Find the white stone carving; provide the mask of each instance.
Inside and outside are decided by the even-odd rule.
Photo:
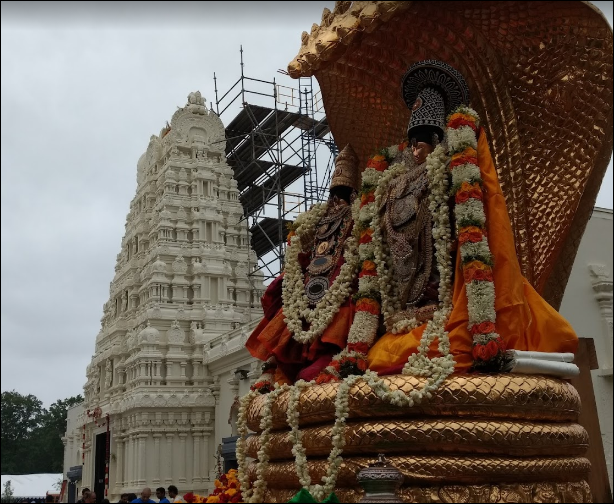
[[[177,319],[172,322],[171,327],[167,333],[168,342],[174,344],[181,344],[185,343],[185,331],[181,328],[179,323]]]
[[[187,444],[201,438],[199,477],[191,488],[181,481],[192,481],[193,468],[180,466],[168,484],[179,482],[182,490],[206,495],[214,488],[208,478],[214,465],[213,449],[228,432],[214,432],[217,410],[228,412],[226,376],[220,381],[220,371],[211,367],[232,359],[234,368],[247,331],[219,339],[249,308],[248,301],[239,301],[235,308],[228,294],[234,275],[244,275],[241,265],[233,272],[232,266],[253,254],[247,246],[238,246],[234,239],[228,245],[207,240],[204,230],[207,224],[230,233],[237,224],[242,214],[241,204],[220,199],[213,188],[219,184],[221,197],[238,187],[225,158],[225,129],[219,117],[208,109],[205,98],[197,91],[189,95],[187,104],[175,112],[169,124],[162,128],[159,136],[151,135],[145,152],[137,161],[137,190],[126,217],[125,234],[116,258],[115,273],[109,285],[109,298],[102,308],[101,329],[96,339],[95,353],[86,369],[85,401],[78,425],[69,424],[67,434],[75,436],[81,448],[82,426],[86,426],[87,447],[84,474],[93,474],[95,457],[95,422],[83,412],[98,406],[111,415],[112,436],[124,450],[117,458],[110,473],[109,499],[116,502],[123,489],[133,491],[139,486],[159,486],[150,471],[172,458],[179,446],[178,428]],[[143,431],[159,436],[168,433],[172,437],[170,449],[165,436],[157,446],[151,438],[143,444],[137,436]],[[151,458],[156,462],[145,467],[142,475],[136,474],[137,461]],[[256,321],[261,314],[257,307],[247,319]],[[202,181],[206,181],[210,194],[202,195]],[[189,435],[197,425],[200,430],[200,438]],[[72,452],[67,467],[73,466],[76,452]],[[99,383],[104,368],[104,387]],[[115,481],[118,473],[125,481]],[[191,445],[186,452],[196,453]],[[265,289],[261,282],[255,288]],[[217,292],[210,291],[217,283]]]
[[[174,273],[177,274],[183,275],[187,273],[187,265],[183,257],[184,256],[179,255],[174,261],[172,267]]]

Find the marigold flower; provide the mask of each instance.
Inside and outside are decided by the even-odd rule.
[[[488,269],[489,270],[474,268],[464,268],[463,273],[464,279],[466,283],[473,281],[494,281],[492,270]]]
[[[463,114],[454,114],[448,123],[448,128],[457,129],[463,126],[467,126],[471,127],[473,131],[477,131],[477,126],[474,119],[470,116]]]
[[[365,354],[367,353],[369,349],[369,345],[367,343],[361,342],[357,342],[359,343],[350,343],[347,345],[348,351],[353,352],[355,352]]]
[[[478,162],[477,157],[477,152],[473,147],[468,147],[461,152],[453,155],[451,159],[450,170],[457,166],[465,164],[473,164],[477,166]]]
[[[367,166],[381,172],[385,171],[388,167],[388,163],[384,155],[379,154],[374,156],[368,160]]]
[[[489,359],[495,357],[500,351],[501,350],[498,343],[494,340],[492,340],[486,344],[486,352],[489,357],[488,356]]]
[[[495,332],[495,324],[490,321],[485,321],[478,324],[473,325],[471,329],[471,335],[482,334],[487,334]]]
[[[398,147],[399,152],[403,152],[407,147],[409,144],[410,143],[406,140],[399,144]]]
[[[366,194],[362,194],[361,197],[361,204],[360,206],[361,208],[369,203],[374,202],[375,200],[375,196],[374,191]]]
[[[316,383],[318,384],[322,384],[327,383],[334,381],[338,381],[337,377],[332,374],[324,372],[321,372],[316,379]],[[339,366],[337,362],[337,364],[337,369]]]
[[[463,182],[460,188],[457,192],[454,200],[458,203],[463,203],[472,198],[474,199],[481,200],[483,199],[483,195],[482,190],[479,185],[479,183],[471,184],[467,182]]]
[[[477,228],[470,231],[462,231],[459,235],[459,243],[462,245],[468,242],[475,243],[481,242],[484,235],[481,229]]]
[[[484,345],[478,344],[473,347],[472,351],[472,355],[474,360],[488,360],[486,346]]]
[[[380,304],[375,300],[367,298],[362,298],[356,302],[356,311],[361,311],[370,313],[378,317],[380,313]]]
[[[373,229],[369,228],[361,232],[359,243],[362,244],[370,243],[372,240]]]
[[[449,117],[448,126],[449,128],[451,123],[455,120],[460,119],[466,120],[466,121],[475,123],[476,119],[474,116],[460,112],[458,112],[453,114]]]
[[[376,271],[377,266],[376,265],[374,261],[369,260],[365,260],[362,264],[362,271]]]

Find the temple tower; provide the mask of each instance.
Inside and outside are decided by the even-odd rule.
[[[261,317],[260,298],[264,289],[261,279],[252,275],[256,262],[246,227],[240,223],[243,212],[233,171],[225,159],[226,144],[224,127],[218,116],[207,108],[200,92],[189,94],[187,104],[176,112],[158,136],[153,135],[137,166],[137,190],[127,215],[124,234],[95,346],[95,353],[88,367],[83,413],[77,419],[70,444],[81,448],[68,455],[68,465],[82,465],[82,480],[87,487],[93,480],[96,492],[112,499],[125,492],[139,493],[144,486],[154,487],[175,484],[183,491],[204,492],[211,487],[215,466],[215,413],[221,385],[209,371],[206,358],[211,340]]]

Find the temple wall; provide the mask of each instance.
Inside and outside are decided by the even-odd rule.
[[[570,322],[580,337],[593,338],[598,361],[599,369],[592,371],[593,383],[610,483],[612,488],[613,430],[613,392],[612,299],[613,243],[612,210],[596,208],[588,224],[577,254],[560,311]]]

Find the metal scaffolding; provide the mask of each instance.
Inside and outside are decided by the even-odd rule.
[[[251,236],[251,245],[258,258],[258,263],[250,273],[266,281],[277,277],[283,268],[288,224],[294,221],[296,215],[327,198],[335,158],[338,152],[325,117],[319,91],[314,91],[312,78],[299,78],[298,88],[279,84],[275,78],[271,81],[249,77],[244,74],[243,50],[241,46],[240,53],[241,73],[239,79],[222,95],[218,90],[218,78],[214,75],[216,113],[224,120],[224,112],[228,116],[230,107],[238,102],[242,108],[226,125],[226,158],[234,173],[244,211],[243,221]]]

